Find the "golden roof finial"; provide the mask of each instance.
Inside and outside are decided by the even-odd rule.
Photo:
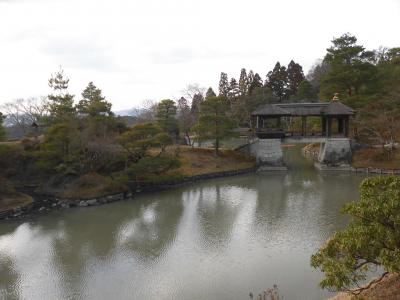
[[[334,102],[339,101],[339,93],[335,93],[332,99],[332,101],[336,101]]]

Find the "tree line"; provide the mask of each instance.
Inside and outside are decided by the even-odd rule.
[[[171,99],[163,100],[159,103],[151,102],[136,110],[134,117],[126,118],[112,117],[111,104],[104,100],[100,90],[90,83],[82,95],[82,100],[74,107],[74,96],[65,93],[68,82],[64,81],[62,72],[49,81],[50,86],[58,93],[43,99],[18,100],[4,105],[0,108],[7,116],[7,122],[24,129],[24,133],[30,131],[30,125],[36,121],[48,118],[68,118],[76,114],[91,118],[91,130],[102,131],[105,137],[112,126],[119,126],[127,120],[133,124],[148,123],[155,123],[177,143],[184,142],[189,145],[193,145],[194,140],[215,139],[214,144],[220,144],[219,139],[225,136],[233,136],[233,127],[253,127],[251,113],[261,105],[269,103],[329,101],[335,93],[339,93],[342,102],[358,110],[357,119],[352,123],[355,136],[365,142],[384,145],[389,144],[394,145],[398,137],[397,132],[399,128],[400,66],[400,48],[380,48],[376,50],[368,50],[357,42],[356,37],[347,33],[333,39],[323,58],[316,63],[306,76],[301,65],[292,60],[286,67],[279,62],[269,71],[263,77],[251,70],[247,72],[245,68],[240,69],[239,79],[229,78],[225,71],[221,73],[217,92],[210,88],[206,89],[196,84],[189,84],[182,92],[182,96],[175,101]],[[98,99],[96,103],[89,102],[91,98]],[[214,120],[211,119],[213,109]],[[391,156],[392,150],[387,155]]]

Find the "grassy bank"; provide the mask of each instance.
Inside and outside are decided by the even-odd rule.
[[[369,167],[371,168],[394,169],[400,169],[400,151],[395,151],[393,156],[389,161],[384,153],[383,154],[381,149],[377,148],[368,148],[366,149],[361,149],[354,152],[353,157],[353,166],[357,168],[365,168]]]
[[[364,168],[391,169],[400,169],[400,151],[395,151],[392,157],[388,160],[387,154],[383,153],[381,148],[367,148],[354,151],[352,157],[352,166],[356,168]],[[309,144],[303,148],[303,152],[311,157],[317,157],[320,149],[320,143],[313,143]]]
[[[33,200],[30,196],[17,192],[13,186],[9,181],[4,178],[0,178],[0,212],[8,211],[14,209],[18,207],[23,207],[28,205],[32,203],[34,201]]]
[[[211,173],[238,170],[254,167],[255,163],[254,159],[241,154],[232,150],[221,150],[219,156],[215,156],[214,150],[209,148],[193,148],[184,146],[186,147],[180,147],[180,153],[179,157],[181,162],[181,166],[177,171],[184,176],[193,176]]]
[[[33,199],[29,196],[21,193],[16,193],[13,195],[4,196],[0,197],[0,212],[11,210],[17,207],[23,207],[28,205],[32,203]]]

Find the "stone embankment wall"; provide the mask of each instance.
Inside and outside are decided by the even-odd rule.
[[[250,143],[238,148],[237,150],[252,156],[256,158],[257,165],[261,166],[264,165],[275,167],[283,166],[283,154],[281,144],[281,139],[258,139]]]
[[[321,167],[321,168],[330,167],[350,167],[352,155],[350,141],[348,138],[328,138],[321,144],[319,154],[318,161]]]

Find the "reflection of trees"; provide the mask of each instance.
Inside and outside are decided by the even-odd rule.
[[[41,217],[35,225],[29,227],[28,238],[36,241],[43,240],[42,247],[35,247],[47,253],[37,257],[37,264],[45,264],[43,269],[50,272],[55,277],[49,277],[53,285],[62,298],[67,298],[85,292],[87,281],[92,277],[87,274],[93,266],[106,266],[112,262],[118,251],[127,250],[143,258],[153,258],[161,254],[175,238],[176,228],[183,210],[179,192],[177,197],[173,194],[167,192],[159,195],[158,201],[154,201],[154,195],[129,202],[122,202],[94,208],[77,209],[60,212],[55,212],[50,215]],[[0,256],[0,297],[4,292],[8,295],[15,290],[19,294],[21,287],[17,286],[20,276],[32,275],[29,270],[21,269],[17,266],[13,267],[21,257],[15,259],[2,252]],[[124,229],[131,224],[135,224],[134,230],[123,239]],[[27,249],[28,253],[34,258],[35,253]],[[39,280],[47,278],[48,274]],[[14,232],[18,230],[14,226]],[[29,272],[24,274],[18,272]]]
[[[114,207],[102,206],[104,207],[91,208],[66,212],[57,223],[54,230],[54,224],[42,224],[42,227],[53,231],[54,236],[54,240],[52,244],[53,250],[53,267],[59,269],[58,274],[61,274],[61,279],[62,291],[66,297],[73,291],[81,291],[84,284],[82,276],[86,269],[89,260],[104,261],[108,261],[114,253],[116,245],[116,232],[120,223],[129,218],[129,211],[125,210],[117,211],[120,213],[114,213]],[[48,221],[53,223],[54,219]]]
[[[227,242],[231,239],[232,231],[235,220],[240,210],[240,205],[233,205],[224,195],[230,187],[216,183],[213,187],[201,188],[200,193],[197,210],[199,225],[199,233],[202,240],[202,246],[209,248],[219,248],[225,246]]]
[[[57,232],[62,234],[53,241],[54,266],[59,268],[59,272],[65,280],[61,283],[66,297],[71,291],[82,291],[84,283],[82,279],[90,261],[108,263],[117,252],[120,246],[134,252],[142,257],[153,257],[159,255],[169,242],[173,239],[182,209],[180,202],[173,199],[161,199],[155,202],[135,200],[135,202],[125,203],[118,203],[95,208],[84,209],[67,213],[57,225]],[[119,240],[123,231],[130,224],[135,224],[133,233],[125,238],[125,242],[121,245]],[[149,213],[153,215],[149,218]]]
[[[135,255],[139,255],[141,259],[153,259],[158,257],[170,247],[175,238],[177,231],[177,227],[183,213],[183,207],[181,199],[181,192],[168,191],[159,195],[158,201],[154,201],[154,196],[150,196],[149,202],[136,208],[131,215],[131,219],[119,228],[120,243],[124,248],[134,252]]]
[[[1,253],[0,266],[0,297],[3,299],[18,299],[19,289],[20,276],[15,269],[13,260],[5,253]]]

